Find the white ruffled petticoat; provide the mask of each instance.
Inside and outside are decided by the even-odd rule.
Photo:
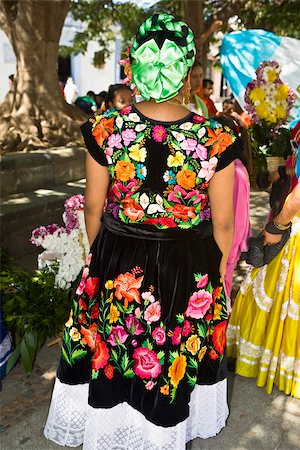
[[[224,426],[229,413],[227,403],[227,380],[225,379],[215,384],[203,386],[196,385],[191,395],[189,418],[173,427],[160,427],[150,422],[139,412],[125,402],[109,409],[93,408],[87,404],[88,394],[88,384],[76,385],[66,385],[56,379],[49,414],[44,432],[45,437],[60,445],[74,447],[83,445],[83,450],[184,450],[187,442],[196,438],[208,438],[216,435]]]

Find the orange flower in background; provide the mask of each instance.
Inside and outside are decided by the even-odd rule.
[[[96,141],[99,146],[102,147],[104,140],[109,137],[109,135],[113,132],[114,128],[114,119],[112,118],[109,119],[103,118],[95,127],[92,133],[95,138]]]
[[[225,349],[226,343],[226,331],[227,323],[226,321],[222,321],[216,325],[213,332],[212,337],[213,344],[216,350],[221,354],[223,354]]]
[[[115,296],[118,300],[122,300],[124,297],[124,305],[126,309],[129,303],[133,301],[140,303],[140,294],[138,290],[141,286],[144,276],[137,278],[132,274],[127,272],[124,274],[122,274],[117,277],[114,282],[114,286],[116,290],[115,292]]]
[[[169,368],[168,375],[170,377],[170,381],[172,385],[176,388],[183,377],[184,377],[186,369],[187,361],[186,363],[186,358],[185,354],[180,356],[176,357]]]
[[[210,153],[210,158],[211,158],[216,154],[221,154],[228,146],[232,144],[232,137],[229,133],[225,132],[224,132],[223,128],[216,129],[214,130],[209,128],[207,129],[209,138],[207,142],[204,144],[206,147],[212,145],[212,150]]]
[[[182,169],[177,173],[176,178],[178,185],[184,188],[185,189],[193,189],[196,183],[196,173],[194,172],[195,171]]]
[[[130,162],[122,161],[118,160],[116,164],[115,169],[116,174],[116,178],[121,181],[125,182],[135,177],[136,172],[135,171],[135,165]]]

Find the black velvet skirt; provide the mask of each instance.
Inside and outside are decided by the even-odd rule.
[[[206,221],[194,230],[159,230],[149,226],[138,227],[121,224],[109,216],[105,216],[101,229],[91,248],[73,303],[70,316],[65,325],[61,357],[57,375],[60,381],[67,384],[89,383],[89,404],[95,408],[109,408],[125,401],[140,412],[154,424],[167,427],[175,425],[188,417],[190,396],[196,385],[208,385],[216,383],[226,377],[226,358],[225,353],[227,316],[225,295],[219,272],[221,253],[213,237],[211,221]]]

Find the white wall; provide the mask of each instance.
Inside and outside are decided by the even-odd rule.
[[[16,67],[16,59],[11,45],[7,37],[4,32],[0,29],[0,102],[4,97],[9,89],[8,80],[8,76],[15,73]]]

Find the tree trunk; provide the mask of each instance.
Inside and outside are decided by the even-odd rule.
[[[70,6],[71,0],[1,0],[0,7],[0,24],[7,35],[12,45],[16,56],[17,64],[13,93],[8,94],[0,106],[0,145],[5,152],[36,148],[43,146],[63,145],[77,137],[78,127],[74,120],[82,120],[83,116],[80,111],[66,103],[60,91],[57,72],[57,62],[60,36],[64,21]]]

